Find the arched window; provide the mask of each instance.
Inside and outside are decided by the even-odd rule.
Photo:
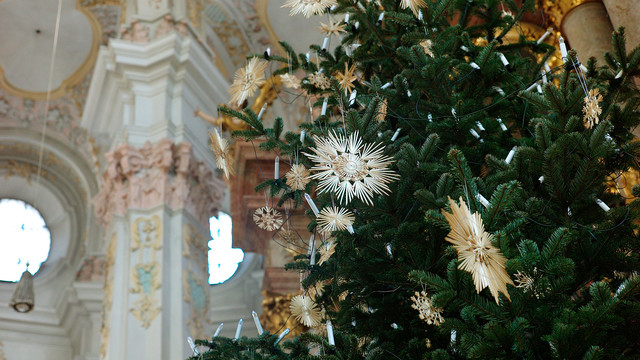
[[[220,284],[232,277],[238,268],[239,264],[244,258],[244,252],[240,249],[232,248],[232,221],[230,216],[220,211],[218,218],[214,217],[210,217],[210,231],[212,238],[209,242],[208,260],[209,262],[209,284]]]
[[[30,272],[34,274],[38,271],[41,265],[48,257],[51,244],[51,236],[44,220],[39,212],[32,206],[20,200],[12,199],[0,199],[0,280],[17,282],[28,263]]]

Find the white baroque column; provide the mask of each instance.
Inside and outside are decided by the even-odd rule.
[[[181,359],[190,354],[185,340],[187,336],[202,337],[208,325],[208,271],[207,264],[208,218],[215,214],[224,195],[225,185],[203,163],[196,160],[191,151],[191,144],[183,142],[176,144],[166,138],[153,145],[149,142],[140,148],[125,143],[107,154],[108,167],[103,176],[102,189],[93,200],[97,218],[106,227],[107,249],[107,267],[104,292],[102,337],[103,345],[101,352],[104,359]]]
[[[210,238],[208,219],[220,209],[229,211],[223,201],[227,186],[212,171],[216,164],[208,148],[208,134],[206,122],[192,115],[197,108],[214,115],[218,103],[226,102],[228,82],[212,62],[212,54],[194,38],[183,22],[174,21],[171,12],[172,2],[165,0],[127,0],[127,18],[138,19],[122,32],[121,39],[112,39],[108,45],[100,49],[81,123],[104,149],[105,167],[100,192],[93,200],[96,217],[104,229],[106,269],[102,309],[101,358],[111,360],[132,359],[163,360],[183,359],[191,354],[186,341],[187,336],[202,337],[209,328],[209,302],[207,252],[207,242]]]

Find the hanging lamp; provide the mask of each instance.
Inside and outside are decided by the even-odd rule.
[[[28,270],[28,263],[27,265],[27,269],[23,272],[19,281],[15,289],[12,297],[9,303],[9,306],[13,307],[16,311],[22,313],[26,313],[32,310],[34,306],[34,299],[33,276]]]

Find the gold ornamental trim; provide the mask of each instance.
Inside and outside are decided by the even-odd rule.
[[[572,11],[583,4],[597,2],[602,4],[602,0],[547,0],[543,2],[542,7],[545,14],[557,28],[562,31],[562,24],[567,15]]]

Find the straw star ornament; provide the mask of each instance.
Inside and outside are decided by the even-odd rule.
[[[344,23],[339,22],[335,22],[331,18],[328,24],[321,23],[320,21],[320,27],[319,27],[321,32],[329,36],[333,35],[338,36],[342,34],[342,33],[346,33],[346,24]]]
[[[310,84],[313,85],[322,90],[326,90],[330,88],[331,85],[328,77],[322,73],[316,71],[316,72],[310,75],[309,74],[309,79],[308,79]]]
[[[354,83],[357,79],[355,72],[357,66],[353,65],[349,68],[346,62],[345,64],[345,68],[344,72],[339,72],[335,75],[337,79],[341,89],[344,90],[345,95],[349,95],[355,87]]]
[[[297,295],[291,299],[290,309],[291,313],[299,322],[308,327],[312,327],[318,325],[321,320],[321,312],[317,306],[311,298],[307,296],[301,295]]]
[[[445,239],[453,244],[458,253],[459,269],[466,271],[471,273],[477,293],[488,287],[495,300],[499,304],[499,292],[503,293],[506,298],[510,300],[506,285],[513,283],[505,269],[506,258],[502,254],[490,241],[494,236],[484,231],[482,219],[479,213],[471,213],[464,201],[460,197],[460,207],[449,197],[451,213],[441,210],[452,229]]]
[[[253,216],[253,219],[257,226],[264,230],[273,231],[278,229],[283,225],[283,220],[280,212],[272,208],[267,206],[256,209]]]
[[[442,310],[443,309],[434,307],[432,301],[424,291],[418,292],[416,291],[410,299],[411,299],[413,303],[411,307],[419,312],[419,318],[423,320],[428,324],[438,326],[444,322],[444,320],[441,314]]]
[[[301,164],[294,164],[286,175],[286,183],[293,191],[300,190],[305,190],[306,185],[310,182],[309,178],[311,174],[309,170],[305,166]]]
[[[588,128],[591,128],[599,123],[599,115],[603,112],[599,105],[599,102],[603,101],[603,97],[599,93],[599,89],[592,89],[589,91],[589,95],[584,98],[584,105],[583,109],[585,126]]]
[[[409,8],[413,12],[415,16],[418,16],[418,12],[419,8],[424,7],[426,7],[426,3],[422,0],[401,0],[400,7],[403,9]]]
[[[280,75],[280,79],[285,86],[292,89],[299,89],[300,87],[300,80],[294,75],[287,73],[285,74]]]
[[[252,96],[258,88],[266,82],[264,73],[268,63],[266,61],[253,57],[246,66],[237,70],[234,76],[234,81],[229,90],[231,97],[230,102],[240,105],[247,99]]]
[[[214,129],[214,131],[209,133],[210,137],[211,143],[210,147],[215,157],[216,161],[216,166],[223,171],[226,177],[228,178],[233,175],[233,171],[232,158],[229,153],[230,145],[228,140],[221,137],[221,136],[217,129]]]
[[[317,223],[321,228],[322,232],[329,233],[335,231],[339,231],[348,229],[352,225],[355,220],[353,213],[343,208],[339,208],[335,207],[328,207],[321,210],[317,218]]]
[[[310,18],[313,15],[320,15],[324,14],[326,10],[332,6],[337,4],[337,0],[289,0],[281,7],[285,8],[286,7],[291,8],[289,16],[294,16],[299,14],[303,14],[306,18]]]
[[[316,164],[310,170],[316,173],[310,177],[319,181],[317,190],[321,193],[330,192],[336,194],[341,203],[347,204],[355,197],[372,206],[374,194],[386,195],[391,191],[387,184],[399,178],[395,172],[387,167],[394,163],[392,158],[383,155],[385,147],[380,144],[364,144],[358,133],[354,132],[348,137],[332,131],[325,137],[314,136],[316,147],[311,149],[312,153],[305,153],[305,155]]]

